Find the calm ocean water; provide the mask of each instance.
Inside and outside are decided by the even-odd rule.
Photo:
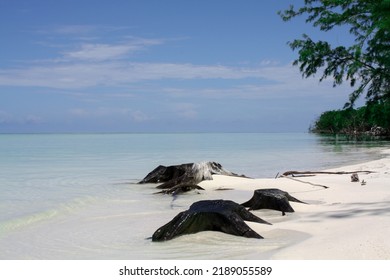
[[[304,133],[290,134],[249,134],[0,134],[0,259],[148,259],[199,258],[206,259],[251,258],[256,241],[217,233],[202,233],[192,236],[187,236],[165,243],[153,243],[148,239],[156,229],[167,222],[179,212],[187,209],[192,202],[202,199],[218,198],[218,194],[186,194],[173,201],[171,196],[153,195],[153,186],[134,184],[158,165],[168,165],[192,162],[211,161],[219,162],[228,170],[248,176],[274,178],[277,173],[289,170],[317,170],[351,164],[381,157],[380,150],[390,146],[388,142],[368,142],[352,143]],[[263,257],[284,242],[282,237],[278,244],[266,240],[257,251],[264,252]]]

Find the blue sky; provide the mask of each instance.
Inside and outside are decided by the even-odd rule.
[[[297,54],[287,46],[287,42],[300,37],[302,33],[337,44],[348,44],[348,33],[343,30],[330,33],[321,33],[299,19],[286,23],[277,15],[277,11],[287,9],[291,3],[300,7],[303,1],[285,0],[164,0],[0,0],[0,133],[15,132],[304,132],[322,111],[341,108],[347,100],[350,89],[346,86],[333,88],[331,81],[318,82],[318,78],[302,79],[297,67],[291,65]]]

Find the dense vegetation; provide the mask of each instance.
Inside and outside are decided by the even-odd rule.
[[[370,131],[374,134],[390,134],[390,14],[390,0],[305,0],[303,6],[297,9],[292,6],[287,10],[279,13],[283,20],[288,21],[298,16],[307,16],[305,21],[325,32],[329,31],[340,26],[345,26],[349,28],[349,33],[354,37],[354,43],[349,46],[332,46],[329,42],[312,40],[309,35],[303,34],[302,39],[297,39],[289,43],[290,47],[298,53],[298,58],[294,61],[294,65],[298,65],[303,77],[311,77],[321,72],[320,81],[331,78],[335,87],[345,82],[349,83],[351,87],[350,97],[343,110],[328,111],[322,114],[314,125],[311,131],[332,133],[361,134]],[[366,106],[354,110],[355,101],[361,96],[365,96]]]
[[[374,104],[371,103],[357,109],[349,108],[341,110],[326,111],[319,117],[310,130],[317,133],[336,134],[344,134],[350,136],[365,137],[363,136],[390,137],[390,101],[388,100],[384,102],[378,102]]]

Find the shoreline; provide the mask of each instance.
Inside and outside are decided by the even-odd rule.
[[[55,190],[74,188],[79,196],[55,205],[51,203],[31,215],[22,215],[22,219],[13,219],[1,229],[8,231],[0,239],[0,259],[51,259],[154,260],[197,259],[222,260],[345,259],[390,259],[390,246],[385,233],[389,232],[390,195],[386,186],[390,186],[390,149],[383,148],[383,157],[347,166],[330,169],[335,171],[370,170],[378,172],[358,175],[368,184],[351,183],[349,175],[320,175],[298,179],[329,186],[329,190],[285,178],[266,177],[259,175],[257,179],[250,179],[214,175],[214,180],[199,183],[206,190],[174,197],[167,195],[154,195],[156,185],[128,185],[116,179],[123,175],[122,163],[118,170],[112,168],[112,161],[106,161],[107,165],[93,165],[85,170],[86,174],[72,173],[64,175],[64,169],[48,169],[53,173],[46,177],[35,171],[43,170],[43,165],[26,177],[21,177],[24,183],[34,178],[34,184],[24,186],[27,191],[33,186],[42,184],[49,192],[51,185],[56,184]],[[153,243],[148,239],[156,229],[168,222],[181,211],[187,210],[192,203],[200,200],[223,199],[243,203],[251,198],[254,190],[261,188],[278,188],[309,204],[290,203],[295,211],[284,216],[277,210],[254,210],[254,214],[273,224],[269,225],[248,222],[249,226],[260,234],[264,239],[245,238],[211,231],[188,235],[164,243]],[[276,155],[274,159],[279,161],[278,168],[270,167],[274,170],[285,172],[299,160],[311,165],[310,159],[326,162],[329,157],[323,150],[317,153],[309,153],[300,158],[292,157],[281,158]],[[252,160],[232,145],[231,149],[241,162]],[[116,172],[105,178],[107,167]],[[72,166],[72,170],[84,170],[82,165]],[[363,150],[364,155],[377,155],[378,147],[372,154]],[[48,194],[55,198],[50,192],[32,193],[36,195]],[[27,203],[16,204],[22,211]],[[57,162],[58,151],[55,155],[50,163]],[[351,158],[339,156],[345,162]],[[263,164],[264,157],[255,162]],[[20,184],[15,180],[15,191]],[[145,162],[149,166],[151,161],[149,157]],[[321,171],[314,165],[312,171]],[[52,194],[65,195],[59,191]],[[250,163],[250,167],[260,166]],[[37,203],[41,206],[42,197]],[[7,205],[14,206],[11,201]]]
[[[351,182],[351,174],[336,175],[332,174],[321,174],[309,177],[303,177],[298,180],[312,183],[308,184],[284,177],[273,179],[248,179],[214,175],[212,181],[204,181],[199,185],[207,190],[215,190],[221,187],[234,189],[230,191],[225,191],[222,197],[241,203],[252,196],[255,189],[266,188],[278,188],[309,204],[290,203],[296,212],[282,216],[279,211],[267,210],[253,210],[254,214],[270,222],[272,226],[249,223],[250,227],[256,231],[266,239],[274,238],[276,243],[281,236],[286,242],[268,254],[270,259],[277,259],[320,260],[360,259],[369,260],[390,259],[390,242],[388,235],[390,228],[390,148],[382,151],[384,157],[380,159],[326,170],[335,172],[342,171],[350,172],[367,170],[375,172],[370,174],[359,173],[360,182]],[[328,189],[310,184],[327,185]],[[360,184],[364,180],[366,184]],[[256,253],[252,256],[256,259]]]

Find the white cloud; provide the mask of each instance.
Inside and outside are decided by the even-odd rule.
[[[127,108],[105,107],[99,107],[90,109],[78,108],[73,108],[68,111],[69,115],[77,119],[84,119],[101,118],[105,119],[116,118],[118,117],[122,119],[127,119],[136,122],[143,122],[151,119],[149,116],[140,110],[135,110]]]
[[[274,60],[264,60],[260,62],[260,65],[265,66],[272,66],[279,65],[279,62]]]
[[[102,85],[124,85],[147,80],[176,79],[184,80],[197,79],[229,79],[264,78],[278,81],[284,78],[268,74],[267,68],[237,68],[219,65],[202,65],[186,64],[164,63],[137,63],[118,61],[112,61],[92,62],[87,61],[83,62],[61,63],[47,64],[39,66],[32,66],[21,69],[0,69],[0,85],[21,86],[35,86],[57,88],[59,89],[92,87]],[[101,53],[104,47],[100,48],[93,48],[89,51],[72,54],[76,57],[90,58],[95,60],[118,56],[124,53],[125,48],[109,48],[110,52]]]
[[[125,43],[111,44],[87,43],[80,44],[77,49],[70,51],[63,52],[65,59],[77,60],[96,61],[113,60],[117,59],[122,58],[127,55],[144,49],[150,46],[161,44],[164,40],[154,39],[132,38]]]
[[[239,82],[228,87],[209,86],[211,83],[201,88],[171,87],[166,87],[161,90],[165,94],[175,98],[188,98],[196,96],[209,99],[223,99],[227,98],[248,99],[274,99],[275,101],[287,98],[303,98],[311,96],[314,97],[322,95],[333,96],[342,94],[345,99],[345,93],[349,91],[348,85],[343,85],[333,89],[331,81],[324,81],[320,84],[317,78],[302,78],[298,68],[291,65],[279,65],[281,66],[263,67],[258,67],[254,71],[259,79],[257,82],[252,80],[245,82]]]
[[[285,69],[276,67],[273,63],[267,62],[259,67],[234,67],[222,65],[200,65],[188,63],[169,63],[135,62],[129,61],[129,56],[139,51],[155,45],[166,43],[167,39],[156,39],[122,36],[119,43],[82,43],[75,48],[60,51],[60,56],[51,60],[35,61],[30,64],[26,63],[20,67],[8,68],[0,68],[0,85],[9,86],[29,86],[62,89],[80,89],[101,86],[127,86],[142,81],[149,81],[169,79],[189,80],[204,79],[231,79],[235,80],[249,78],[269,79],[278,82],[284,74],[276,73],[271,69],[281,70]],[[67,26],[59,26],[50,32],[58,34],[78,35],[82,33],[89,34],[97,32],[97,26],[85,25],[71,25]],[[110,28],[105,26],[106,31]]]
[[[131,50],[122,45],[104,45],[99,46],[95,45],[89,49],[85,46],[84,53],[73,53],[74,57],[80,56],[80,61],[47,62],[37,66],[35,64],[28,67],[9,69],[0,69],[0,84],[5,86],[42,87],[71,91],[81,91],[103,86],[111,88],[112,97],[119,98],[135,97],[140,94],[155,93],[166,94],[173,98],[189,98],[197,96],[208,99],[227,98],[256,99],[271,99],[280,100],[284,98],[298,98],[312,96],[338,96],[342,105],[348,98],[348,94],[351,90],[347,84],[333,89],[331,81],[324,81],[320,84],[317,78],[303,79],[298,68],[290,64],[282,65],[276,65],[272,63],[255,67],[236,67],[221,65],[198,65],[187,63],[161,63],[129,62],[113,58],[118,57]],[[200,81],[196,87],[189,85],[174,86],[175,80],[182,81],[188,80]],[[141,89],[128,91],[125,95],[118,95],[118,90],[122,91],[124,87],[126,89],[143,88]],[[191,110],[187,110],[187,117],[195,117],[196,113]],[[162,86],[149,85],[149,81],[161,82]],[[229,87],[223,85],[223,80],[229,81]],[[213,79],[219,80],[213,87]],[[111,93],[105,93],[105,98]],[[4,115],[1,121],[5,121]],[[80,116],[83,112],[78,112]]]
[[[138,62],[130,61],[129,57],[134,53],[154,45],[162,44],[168,40],[131,37],[122,37],[121,43],[83,43],[73,50],[63,50],[60,56],[50,61],[35,61],[30,64],[26,63],[22,66],[10,68],[0,68],[0,86],[41,87],[72,91],[77,90],[92,89],[96,87],[106,86],[117,92],[119,88],[128,88],[136,86],[138,82],[159,81],[167,82],[174,84],[174,80],[199,80],[200,86],[204,80],[211,80],[196,89],[189,87],[175,87],[161,86],[158,91],[177,97],[200,95],[207,98],[224,98],[229,97],[250,98],[281,97],[289,95],[304,96],[320,92],[335,92],[327,82],[323,82],[320,87],[317,79],[302,79],[298,68],[291,65],[279,65],[274,61],[265,60],[256,67],[238,67],[222,65],[203,65],[188,63],[168,63]],[[56,32],[69,34],[90,33],[95,30],[96,26],[80,25],[58,27]],[[212,79],[235,81],[229,88],[221,86],[220,80],[212,87]],[[138,93],[127,93],[127,97],[136,95]],[[157,91],[152,86],[148,90]],[[113,96],[121,97],[113,92]],[[149,91],[145,88],[141,92]],[[79,115],[84,114],[80,110]],[[246,82],[245,79],[252,79]]]
[[[65,53],[65,57],[73,59],[86,60],[96,60],[98,61],[103,60],[114,59],[119,58],[128,53],[137,49],[137,46],[125,45],[119,45],[97,44],[83,44],[80,49],[72,52]]]
[[[199,85],[203,85],[201,80],[210,80],[202,86],[193,87],[189,86],[174,87],[164,86],[159,87],[146,85],[142,90],[128,92],[127,96],[133,97],[137,94],[142,94],[148,91],[157,92],[178,98],[183,98],[193,96],[201,96],[205,98],[243,98],[248,99],[269,98],[278,99],[288,97],[298,97],[325,95],[334,95],[343,92],[350,92],[346,85],[334,89],[329,81],[319,82],[317,78],[303,79],[298,68],[291,65],[269,66],[261,66],[250,68],[235,67],[219,65],[202,65],[171,63],[137,63],[118,60],[110,61],[84,61],[68,63],[51,63],[39,66],[33,66],[22,69],[12,69],[0,70],[0,85],[15,86],[30,86],[43,87],[67,90],[80,90],[97,87],[106,86],[114,89],[113,98],[120,87],[133,88],[138,82],[157,81],[167,81],[174,85],[174,80],[199,80]],[[120,48],[114,49],[104,55],[108,57],[119,56],[124,50]],[[230,87],[221,86],[221,80],[213,85],[212,79],[223,80],[230,80]],[[96,48],[89,54],[96,60],[99,52],[103,49]],[[79,56],[88,57],[87,53]],[[236,84],[231,82],[236,79]]]

